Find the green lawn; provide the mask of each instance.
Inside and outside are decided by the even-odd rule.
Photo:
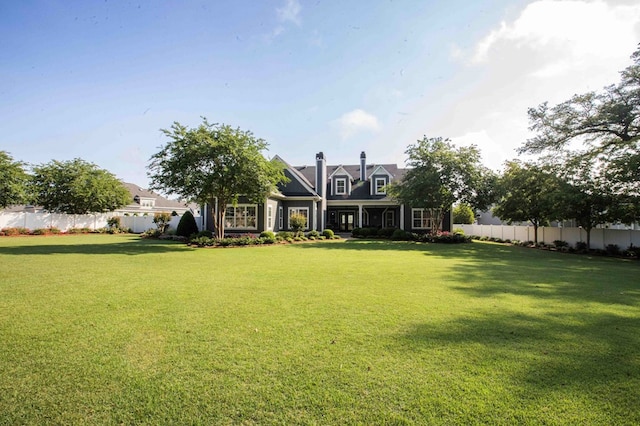
[[[0,424],[488,424],[640,424],[640,266],[638,262],[554,253],[487,243],[443,245],[366,241],[345,241],[224,249],[191,249],[176,243],[142,240],[134,236],[82,235],[76,236],[0,238]]]

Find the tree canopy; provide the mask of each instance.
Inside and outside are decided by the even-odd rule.
[[[286,179],[282,168],[277,164],[266,159],[262,153],[269,146],[264,140],[257,138],[250,132],[222,124],[211,124],[204,117],[202,122],[197,128],[188,128],[175,121],[170,129],[161,130],[170,140],[155,154],[151,157],[148,167],[148,174],[153,189],[178,195],[182,198],[203,204],[207,203],[214,208],[214,225],[217,238],[224,238],[224,221],[225,207],[229,204],[236,204],[240,196],[246,197],[249,202],[263,202],[270,193],[276,189],[276,185]]]
[[[27,184],[30,177],[24,169],[24,163],[16,161],[5,151],[0,151],[0,209],[12,205],[22,204],[28,201],[28,188]]]
[[[561,183],[560,179],[549,169],[533,164],[522,163],[518,161],[509,161],[498,183],[499,198],[493,209],[493,214],[508,223],[529,221],[534,226],[534,240],[537,244],[538,227],[557,217],[558,213],[556,208],[559,187]]]
[[[435,230],[441,229],[444,212],[452,208],[454,202],[462,202],[479,209],[484,209],[492,202],[493,192],[491,187],[494,179],[493,173],[481,164],[480,152],[476,146],[462,147],[456,147],[450,140],[439,137],[429,138],[425,137],[406,149],[408,170],[402,181],[394,183],[389,187],[389,194],[397,200],[412,207],[429,209],[435,222],[434,226]]]
[[[68,161],[54,161],[33,167],[32,185],[35,202],[43,207],[46,211],[73,214],[85,214],[112,211],[124,206],[130,202],[130,194],[121,181],[109,172],[81,159],[76,159]]]
[[[574,165],[584,166],[584,160],[588,160],[592,167],[600,168],[602,164],[606,165],[608,184],[617,193],[623,196],[640,197],[640,48],[632,54],[633,64],[622,71],[620,81],[598,92],[594,91],[575,95],[568,100],[552,107],[544,103],[535,108],[530,108],[528,113],[534,137],[526,141],[520,151],[524,153],[542,154],[547,156],[542,161],[556,164],[558,159],[568,160],[563,167]]]

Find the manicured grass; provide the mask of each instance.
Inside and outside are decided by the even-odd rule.
[[[640,424],[640,266],[638,262],[570,255],[485,243],[442,245],[369,241],[345,241],[228,249],[192,249],[176,243],[141,240],[134,236],[85,235],[77,236],[0,238],[0,424],[575,424]]]

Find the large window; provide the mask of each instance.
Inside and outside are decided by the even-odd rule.
[[[294,214],[298,214],[302,215],[307,218],[306,219],[305,229],[309,229],[309,209],[307,208],[289,208],[289,218]]]
[[[336,195],[343,195],[347,193],[347,188],[346,179],[344,178],[337,178],[336,181]]]
[[[429,210],[425,209],[412,209],[412,229],[432,229],[432,221],[431,216]]]
[[[257,229],[257,205],[245,205],[241,204],[234,207],[231,205],[227,206],[225,213],[225,228],[230,229]]]
[[[386,179],[384,178],[375,178],[375,194],[386,194]]]

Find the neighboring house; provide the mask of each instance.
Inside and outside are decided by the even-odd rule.
[[[260,204],[247,203],[241,196],[238,204],[225,206],[225,232],[230,234],[235,233],[257,233],[267,230],[275,231],[290,230],[289,219],[295,212],[307,217],[307,230],[318,230],[331,229],[337,232],[350,232],[356,227],[397,228],[422,233],[431,231],[432,221],[427,210],[398,204],[387,195],[386,188],[390,183],[400,181],[407,169],[399,168],[394,164],[367,164],[365,151],[361,153],[359,165],[328,165],[323,152],[318,152],[314,166],[292,166],[279,156],[275,156],[273,160],[284,164],[284,173],[290,182],[278,185],[278,191],[271,194],[265,202]],[[213,230],[212,209],[206,208],[205,225],[207,229]],[[443,230],[450,230],[451,216],[446,214],[443,226]]]
[[[123,182],[124,185],[131,194],[131,203],[113,212],[119,215],[135,215],[139,216],[150,215],[161,212],[166,212],[171,213],[175,211],[178,215],[182,215],[187,211],[191,211],[194,216],[200,216],[200,208],[195,204],[188,204],[173,200],[168,199],[152,191],[144,189],[135,184],[131,183]]]

